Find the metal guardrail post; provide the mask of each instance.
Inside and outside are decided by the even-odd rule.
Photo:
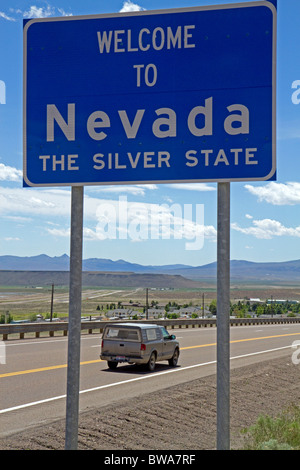
[[[68,322],[41,322],[39,323],[9,324],[0,324],[0,334],[2,337],[3,341],[7,340],[9,335],[14,335],[19,334],[19,338],[27,334],[35,333],[37,337],[42,338],[41,333],[62,332],[63,336],[67,336],[68,330]],[[274,317],[271,319],[253,318],[239,319],[230,319],[230,326],[232,327],[236,326],[274,324],[293,324],[300,323],[300,317],[296,318],[279,318]],[[162,320],[150,319],[148,322],[159,324],[172,329],[176,328],[179,324],[194,327],[212,327],[216,326],[216,319],[202,319],[196,319]],[[91,321],[81,321],[81,332],[88,330],[91,334],[94,329],[101,333],[107,323],[111,323],[111,321],[105,320],[106,321],[93,320]],[[126,320],[134,323],[134,320]],[[144,320],[136,320],[139,322]]]

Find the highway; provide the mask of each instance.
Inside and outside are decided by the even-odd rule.
[[[0,345],[5,344],[5,364],[0,363],[0,438],[35,426],[45,424],[65,416],[67,369],[67,337],[53,337],[48,338],[17,340],[10,340]],[[99,360],[101,334],[81,335],[80,412],[115,403],[124,398],[132,398],[212,374],[216,372],[216,327],[171,330],[180,342],[181,350],[178,368],[170,368],[167,363],[158,363],[153,374],[135,365],[119,365],[115,371],[108,370],[106,362]],[[291,346],[294,341],[300,341],[300,324],[286,324],[281,325],[241,326],[231,328],[230,344],[231,356],[231,368],[243,366],[286,355],[291,358],[294,350]]]

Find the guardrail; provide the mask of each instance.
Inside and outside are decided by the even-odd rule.
[[[41,334],[46,333],[51,337],[58,332],[62,332],[63,336],[67,336],[68,332],[68,322],[64,321],[54,322],[38,322],[30,323],[8,324],[0,324],[0,335],[4,341],[8,340],[9,335],[19,336],[20,339],[24,339],[26,334],[30,334],[35,333],[35,337],[39,338]],[[126,322],[137,323],[152,323],[165,326],[167,329],[197,327],[211,327],[216,326],[216,319],[209,319],[198,318],[194,319],[189,319],[155,320],[126,320]],[[285,324],[300,323],[300,317],[275,317],[266,318],[248,318],[242,319],[234,318],[230,319],[230,325],[233,326],[260,325],[267,324]],[[81,331],[91,334],[95,331],[101,333],[106,325],[113,321],[90,320],[92,321],[81,321]],[[112,323],[118,323],[123,322],[122,320],[117,320]]]

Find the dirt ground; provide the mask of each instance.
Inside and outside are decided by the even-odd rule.
[[[216,446],[216,376],[210,376],[133,399],[120,401],[117,405],[93,410],[80,415],[78,439],[78,450],[214,450]],[[231,370],[231,449],[242,449],[243,439],[241,429],[254,423],[259,414],[276,415],[290,404],[300,405],[300,366],[292,363],[291,352],[284,357],[237,369]],[[0,450],[63,450],[65,438],[65,421],[61,420],[49,425],[33,429],[0,440]]]

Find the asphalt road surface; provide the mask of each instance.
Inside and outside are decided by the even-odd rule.
[[[0,437],[2,437],[65,417],[67,372],[67,338],[63,337],[38,339],[10,340],[0,345],[5,348],[5,364],[0,363]],[[85,411],[116,403],[123,398],[140,397],[144,394],[187,382],[216,373],[216,327],[211,328],[194,328],[171,330],[180,342],[181,352],[178,368],[170,368],[167,363],[158,363],[153,374],[135,365],[119,365],[115,371],[108,370],[106,362],[99,360],[101,334],[83,335],[81,339],[80,411]],[[241,326],[231,328],[231,368],[247,365],[286,355],[287,351],[293,354],[292,343],[300,340],[300,324],[285,325]]]

